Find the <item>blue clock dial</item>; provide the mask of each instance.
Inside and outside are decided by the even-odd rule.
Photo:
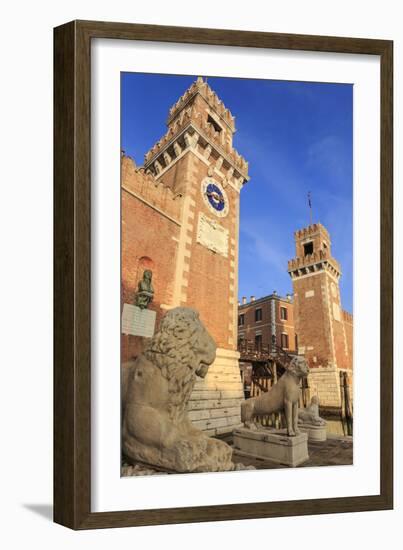
[[[205,192],[209,203],[216,211],[220,212],[224,210],[225,206],[225,199],[221,190],[218,186],[213,183],[209,183],[206,188]]]

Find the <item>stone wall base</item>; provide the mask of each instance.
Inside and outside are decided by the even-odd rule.
[[[202,380],[197,380],[188,404],[188,415],[194,425],[201,430],[212,436],[224,434],[232,432],[233,428],[240,425],[240,405],[244,399],[244,395],[239,366],[239,352],[217,348],[215,361],[209,368],[207,376]]]
[[[319,397],[320,407],[330,407],[340,409],[341,405],[340,386],[340,369],[333,367],[318,367],[316,368],[311,368],[308,380],[311,396],[316,395]]]

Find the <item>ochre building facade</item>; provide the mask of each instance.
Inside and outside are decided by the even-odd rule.
[[[273,343],[289,352],[295,352],[297,348],[297,344],[295,331],[294,310],[294,306],[291,295],[282,298],[275,292],[270,295],[257,299],[252,296],[249,303],[244,296],[239,306],[238,329],[238,341],[240,349],[244,342],[250,342],[257,351],[267,350],[270,351]]]
[[[179,306],[194,307],[217,344],[217,356],[205,380],[197,382],[190,403],[190,416],[195,425],[213,435],[229,432],[240,423],[240,403],[244,397],[239,368],[239,354],[237,350],[239,203],[242,186],[248,181],[248,164],[231,145],[236,124],[234,117],[208,85],[199,77],[169,111],[167,123],[167,132],[145,156],[144,166],[138,167],[130,157],[122,156],[121,182],[122,188],[122,311],[124,303],[133,304],[138,283],[146,268],[153,272],[154,299],[148,307],[157,313],[156,327],[166,310]],[[136,356],[143,350],[144,342],[141,337],[122,334],[122,364]]]

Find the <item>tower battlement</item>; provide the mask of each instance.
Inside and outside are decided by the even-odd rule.
[[[123,154],[121,160],[121,173],[122,191],[130,194],[157,210],[169,218],[176,221],[179,225],[182,205],[181,195],[174,193],[162,180],[158,180],[150,173],[146,173],[143,167],[136,167],[133,159]]]
[[[303,228],[298,230],[294,232],[295,239],[304,239],[308,237],[313,237],[317,235],[317,234],[321,234],[326,237],[327,240],[330,244],[330,237],[328,232],[326,228],[320,223],[315,223]]]
[[[248,163],[235,149],[232,144],[232,138],[235,131],[234,117],[208,85],[200,77],[189,88],[171,109],[167,123],[168,129],[165,135],[145,154],[144,169],[159,178],[189,151],[193,153],[225,182],[239,191],[243,184],[249,180],[248,171]]]
[[[204,80],[200,76],[186,91],[170,109],[167,123],[169,126],[184,108],[193,102],[198,94],[218,116],[226,126],[230,129],[233,134],[236,130],[235,125],[235,118],[216,94]]]
[[[315,223],[294,232],[295,245],[296,249],[296,256],[288,262],[288,272],[293,279],[312,273],[320,271],[328,271],[338,279],[341,274],[341,269],[339,264],[331,254],[331,242],[329,234],[326,228],[321,223]]]

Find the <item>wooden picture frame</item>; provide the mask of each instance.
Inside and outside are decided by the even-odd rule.
[[[354,38],[343,38],[210,29],[83,21],[74,21],[56,28],[54,34],[54,288],[54,521],[73,529],[84,529],[257,518],[391,509],[393,505],[393,290],[393,125],[393,45],[391,41]],[[90,120],[91,42],[95,38],[186,43],[325,52],[350,53],[380,56],[381,70],[381,281],[381,347],[382,351],[381,394],[380,495],[290,501],[204,506],[178,508],[92,513],[90,500],[91,460],[90,368],[91,348],[91,295],[90,288],[91,266]]]

